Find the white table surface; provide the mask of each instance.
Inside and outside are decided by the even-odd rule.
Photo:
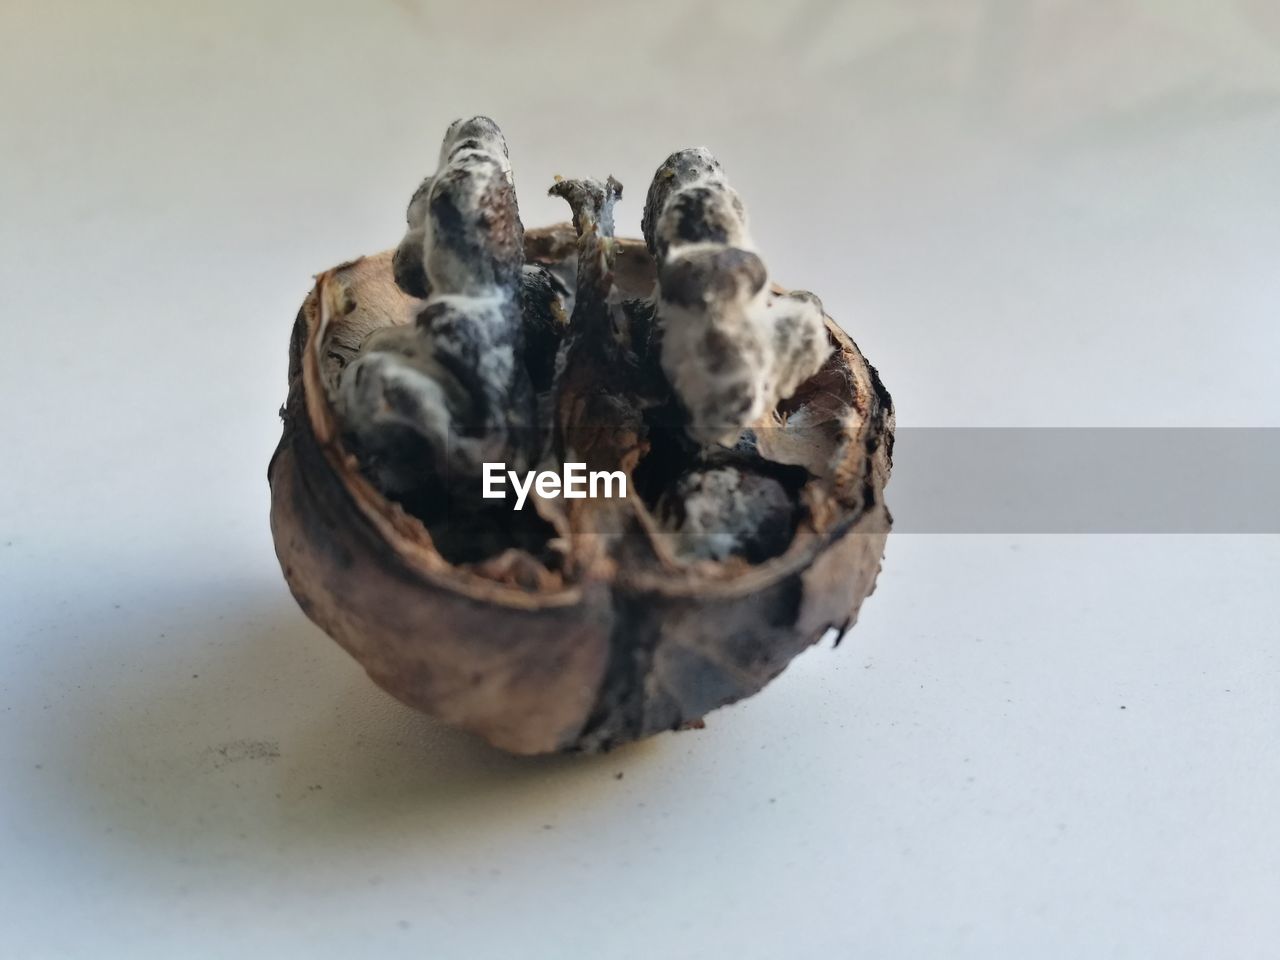
[[[904,426],[1280,426],[1280,7],[1268,0],[1215,4],[1166,0],[597,4],[79,3],[9,0],[0,9],[0,272],[4,301],[0,434],[0,957],[34,957],[1274,957],[1280,937],[1280,538],[1263,536],[895,536],[862,622],[839,649],[813,648],[760,696],[712,716],[707,727],[592,758],[510,759],[392,702],[297,610],[279,576],[267,525],[266,463],[278,436],[289,326],[313,271],[397,241],[405,202],[455,115],[489,112],[508,133],[526,223],[564,218],[543,190],[554,174],[615,174],[628,186],[620,226],[634,233],[648,176],[671,148],[705,142],[726,162],[776,277],[818,290],[886,377]]]

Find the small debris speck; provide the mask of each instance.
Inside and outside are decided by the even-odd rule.
[[[272,762],[280,757],[279,745],[274,741],[260,741],[243,739],[220,744],[210,748],[208,752],[213,768],[220,768],[230,764],[248,760],[255,761]]]
[[[622,780],[624,776],[624,771],[620,771],[614,774],[614,780]]]

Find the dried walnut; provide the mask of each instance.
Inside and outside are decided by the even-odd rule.
[[[273,534],[285,578],[303,610],[399,699],[516,753],[599,750],[661,731],[699,724],[706,712],[755,693],[827,630],[848,628],[874,586],[890,522],[883,495],[891,463],[894,411],[876,372],[812,294],[775,287],[748,233],[744,205],[706,149],[677,151],[658,168],[644,204],[643,242],[615,237],[612,212],[623,191],[614,179],[559,180],[550,190],[569,204],[573,222],[526,232],[521,225],[506,141],[493,121],[479,116],[450,125],[437,167],[410,198],[405,236],[396,250],[346,263],[321,274],[294,324],[283,437],[270,466]],[[523,508],[482,496],[485,463],[517,470],[560,470],[567,462],[626,479],[626,497],[567,499],[531,491]]]

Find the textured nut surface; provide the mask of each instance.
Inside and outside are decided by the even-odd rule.
[[[822,370],[780,410],[782,427],[760,434],[759,452],[779,464],[807,464],[821,471],[800,491],[807,511],[786,551],[761,563],[717,569],[650,562],[583,563],[532,584],[495,578],[489,568],[450,563],[440,555],[423,524],[373,485],[344,445],[327,384],[325,363],[376,329],[409,323],[418,303],[395,286],[390,252],[348,263],[322,275],[294,324],[284,434],[269,470],[275,547],[289,586],[307,615],[349,651],[377,683],[401,700],[516,753],[601,748],[697,722],[709,711],[757,691],[830,627],[847,627],[874,586],[890,521],[882,497],[892,455],[892,406],[876,375],[847,335],[828,319],[826,329],[833,350]],[[528,261],[558,269],[575,255],[574,232],[565,224],[526,234]],[[616,272],[624,291],[644,291],[656,269],[641,241],[618,241]],[[602,536],[594,529],[568,532],[569,553],[589,555]]]

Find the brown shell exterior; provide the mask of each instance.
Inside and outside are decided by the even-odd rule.
[[[586,581],[547,592],[532,592],[450,566],[434,551],[422,526],[370,486],[342,447],[322,380],[317,345],[322,293],[312,291],[294,324],[283,436],[270,465],[271,523],[278,557],[290,589],[307,616],[355,657],[378,685],[402,701],[517,754],[603,749],[661,731],[695,725],[712,709],[754,694],[831,627],[847,628],[874,587],[890,523],[882,495],[891,464],[893,413],[888,395],[852,340],[830,319],[827,326],[836,349],[817,385],[840,413],[837,464],[810,526],[802,528],[787,553],[727,580],[654,573]],[[412,307],[391,279],[390,252],[342,265],[319,278],[342,285],[356,317],[377,324]],[[564,225],[528,232],[525,246],[531,258],[572,246]],[[620,270],[647,257],[640,241],[623,241]]]

